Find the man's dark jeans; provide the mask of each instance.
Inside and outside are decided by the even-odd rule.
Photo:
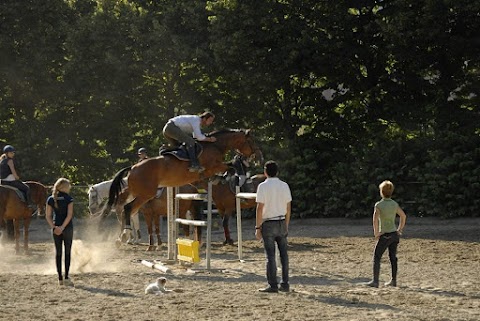
[[[262,234],[267,262],[266,264],[267,280],[270,286],[274,288],[278,288],[276,258],[275,254],[276,254],[275,244],[277,244],[280,254],[282,269],[282,278],[281,285],[288,288],[289,284],[289,262],[287,250],[287,230],[285,220],[277,220],[275,221],[266,221],[262,223]]]

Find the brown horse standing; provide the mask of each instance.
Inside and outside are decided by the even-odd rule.
[[[20,231],[20,220],[23,220],[24,244],[24,250],[25,254],[28,254],[28,243],[29,227],[32,215],[35,210],[28,207],[27,204],[20,200],[17,194],[13,189],[0,185],[0,221],[13,220],[14,228],[15,248],[16,254],[19,254],[20,246],[19,247]],[[40,183],[31,181],[25,182],[29,187],[32,201],[35,203],[40,214],[45,210],[47,194],[47,188]]]
[[[190,172],[188,168],[189,162],[179,160],[175,157],[170,155],[166,155],[148,159],[129,167],[123,169],[118,172],[113,180],[110,190],[108,203],[104,211],[104,215],[109,212],[111,208],[116,202],[119,194],[122,188],[122,179],[128,172],[128,186],[131,194],[135,199],[124,206],[126,219],[126,234],[130,229],[130,214],[136,212],[149,200],[154,197],[159,186],[172,187],[185,185],[214,175],[219,172],[223,172],[229,167],[222,161],[227,151],[235,150],[247,157],[254,155],[261,158],[261,151],[256,145],[250,130],[223,130],[209,134],[217,139],[215,143],[200,142],[204,150],[199,157],[199,162],[206,170],[200,174],[196,172]]]
[[[167,216],[167,193],[166,188],[159,199],[155,198],[146,203],[141,209],[141,211],[144,215],[147,226],[149,237],[149,245],[148,250],[155,250],[153,229],[153,225],[155,225],[155,234],[157,237],[157,244],[159,247],[162,243],[160,235],[160,216]],[[197,205],[199,201],[189,200],[179,200],[179,217],[184,219],[188,210],[196,220],[199,218],[200,212]],[[198,193],[197,189],[194,185],[187,184],[179,188],[179,193]],[[183,228],[184,232],[187,237],[189,236],[189,226],[184,225]]]
[[[234,192],[229,184],[225,182],[223,178],[221,182],[212,185],[212,198],[219,213],[222,218],[222,224],[223,226],[225,239],[223,243],[224,245],[228,244],[233,245],[234,241],[230,238],[229,221],[230,217],[236,212],[236,197]],[[249,186],[252,192],[256,192],[258,185],[267,178],[262,174],[259,174],[251,177],[251,186]],[[248,209],[256,206],[256,203],[255,199],[243,199],[241,203],[241,209]]]
[[[160,233],[160,216],[167,216],[167,192],[165,189],[159,198],[154,198],[150,200],[141,207],[140,212],[144,215],[147,226],[147,230],[149,235],[149,245],[146,251],[152,251],[162,244]],[[179,218],[186,218],[186,214],[189,210],[196,220],[201,213],[197,207],[199,201],[189,200],[179,200]],[[198,193],[197,189],[194,185],[187,184],[179,188],[180,193]],[[125,204],[125,203],[129,196],[129,191],[127,187],[119,196],[118,199],[118,204]],[[116,206],[117,217],[122,224],[122,229],[124,226],[124,216],[123,210],[120,205]],[[183,226],[184,232],[187,237],[189,236],[189,226]],[[155,244],[155,235],[157,238],[157,247]],[[153,230],[155,226],[155,233]],[[138,215],[133,213],[132,213],[134,215]]]

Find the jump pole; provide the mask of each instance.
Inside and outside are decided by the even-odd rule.
[[[207,226],[206,259],[206,269],[209,270],[211,269],[211,239],[212,229],[211,225],[212,219],[212,184],[210,181],[208,185],[207,196],[207,222],[201,221],[179,219],[178,214],[179,208],[178,203],[180,199],[191,200],[205,200],[205,194],[198,193],[196,194],[188,194],[176,193],[175,196],[176,207],[175,214],[175,225],[178,223],[189,225],[200,226]],[[176,236],[172,243],[174,247],[175,245]],[[170,238],[169,240],[169,248],[170,246]],[[167,216],[170,218],[170,215]]]
[[[241,199],[256,199],[256,193],[242,193],[240,192],[240,188],[237,184],[236,189],[236,206],[237,226],[238,248],[238,258],[239,260],[243,260],[243,247],[242,242],[243,244],[242,231],[241,210]]]
[[[174,198],[173,187],[167,187],[167,210],[168,232],[168,243],[167,247],[168,251],[168,262],[175,262],[177,257],[176,248],[176,244],[177,233],[175,220],[176,218],[176,211],[174,211]]]

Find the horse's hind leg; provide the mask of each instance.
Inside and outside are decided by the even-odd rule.
[[[131,219],[132,201],[124,206],[124,212],[123,210],[125,224],[123,226],[123,230],[121,233],[120,238],[122,243],[128,242],[126,241],[130,239],[131,239]]]
[[[139,210],[141,206],[147,202],[153,196],[149,197],[143,197],[139,196],[137,197],[132,201],[124,206],[125,222],[125,226],[124,230],[122,234],[122,241],[125,236],[130,236],[132,228],[131,227],[131,219],[132,213],[138,213]]]
[[[231,239],[229,227],[229,220],[230,214],[224,213],[224,215],[222,219],[222,222],[224,230],[225,239],[223,243],[223,245],[233,245],[234,243],[235,242]]]
[[[139,243],[140,235],[140,225],[138,211],[137,213],[131,216],[131,222],[132,230],[131,237],[127,242],[127,243],[132,244],[137,244]]]

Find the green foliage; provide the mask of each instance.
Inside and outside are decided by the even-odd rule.
[[[153,155],[163,141],[162,126],[173,115],[211,110],[217,115],[216,128],[254,128],[267,158],[279,160],[282,177],[291,184],[294,199],[294,215],[301,217],[318,216],[370,217],[374,202],[379,199],[377,186],[383,179],[391,179],[396,185],[395,197],[411,215],[432,215],[444,217],[475,216],[479,209],[478,141],[480,134],[479,95],[480,3],[473,1],[312,1],[218,1],[70,0],[20,1],[4,0],[0,5],[0,142],[16,145],[23,178],[51,184],[60,176],[67,176],[76,184],[85,185],[109,178],[119,169],[134,162],[136,149],[145,145]]]

